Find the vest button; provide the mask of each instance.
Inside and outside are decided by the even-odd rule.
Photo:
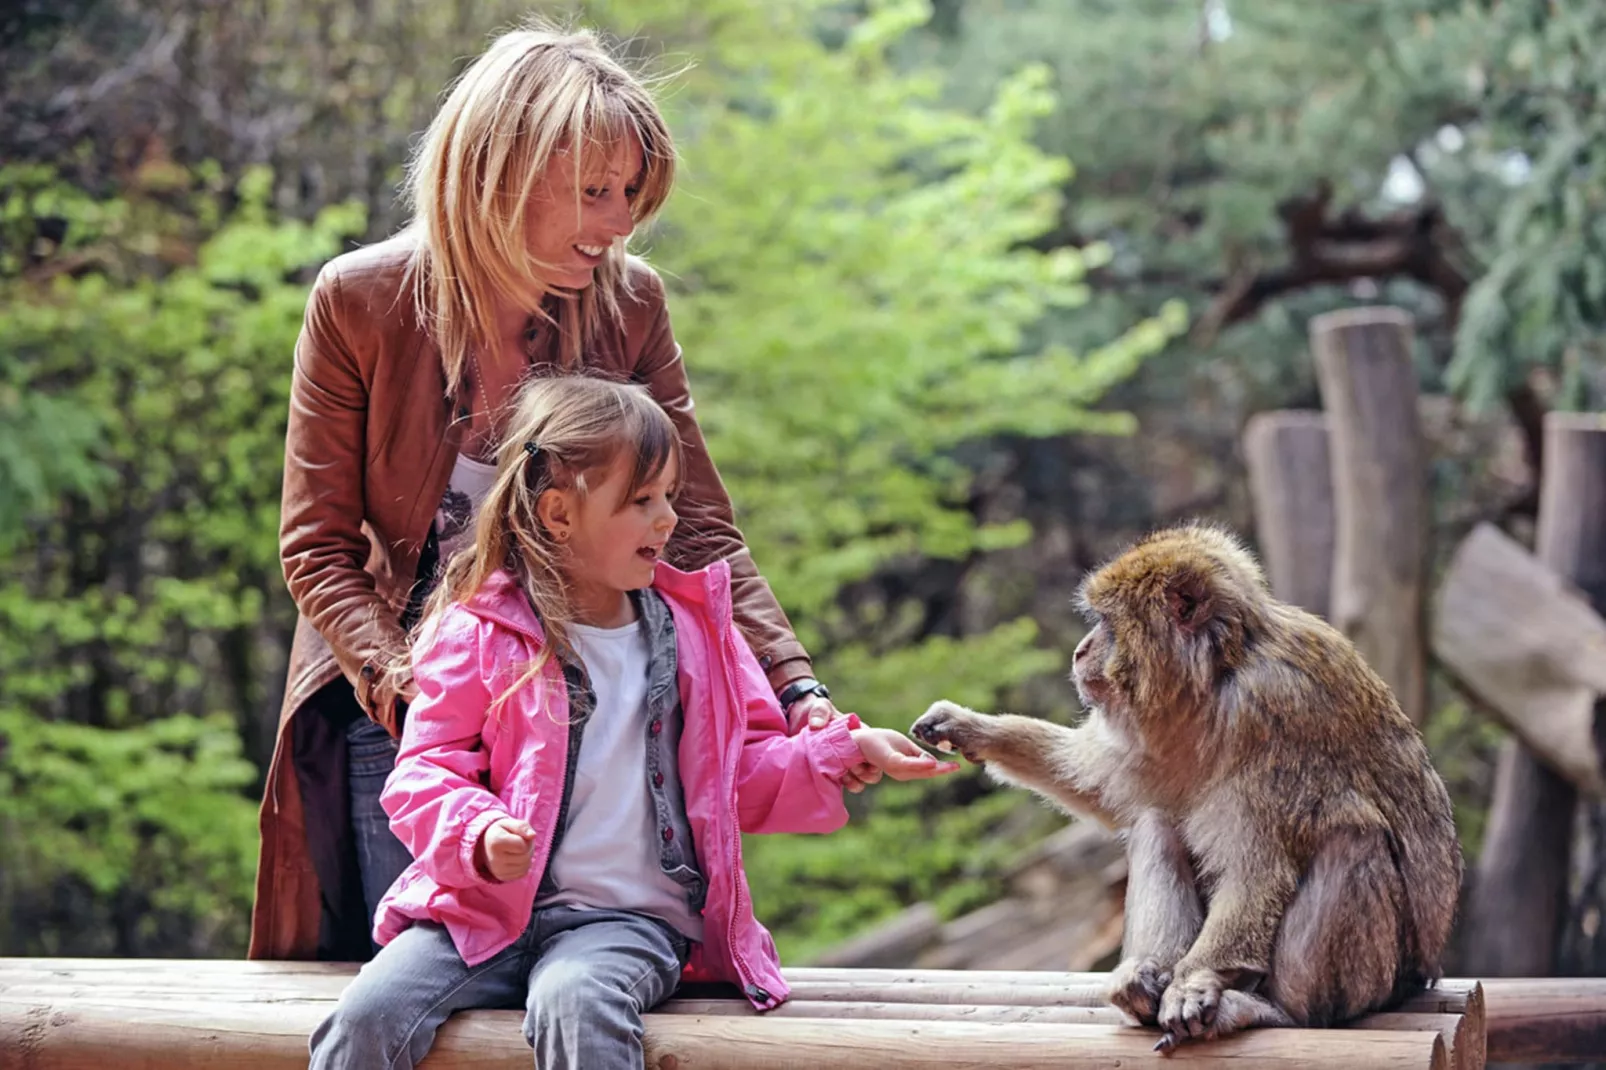
[[[673,840],[674,833],[672,827],[665,827],[662,831],[662,838],[667,843]]]
[[[653,785],[660,788],[663,786],[665,779],[663,773],[657,771],[653,776],[652,781]]]
[[[650,735],[655,736],[660,735],[662,728],[661,720],[655,719],[650,723],[649,727]]]

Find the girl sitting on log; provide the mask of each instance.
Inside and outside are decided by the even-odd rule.
[[[953,772],[898,732],[862,726],[852,714],[792,737],[766,676],[733,620],[730,567],[720,560],[697,572],[678,571],[660,558],[673,529],[682,450],[672,421],[643,388],[592,378],[538,379],[523,389],[478,518],[473,543],[452,558],[419,626],[408,670],[419,691],[405,719],[398,761],[380,797],[393,829],[415,858],[378,906],[373,938],[383,946],[311,1037],[312,1067],[411,1067],[424,1058],[441,1023],[457,1009],[524,1006],[524,1033],[543,1070],[643,1067],[642,1014],[670,995],[681,978],[734,982],[757,1009],[773,1008],[788,996],[772,940],[754,916],[741,863],[741,832],[830,832],[846,822],[842,785],[852,767],[866,762],[899,780]]]

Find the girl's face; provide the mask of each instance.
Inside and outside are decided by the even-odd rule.
[[[621,453],[602,482],[582,497],[574,490],[550,490],[542,495],[541,508],[546,529],[566,547],[562,566],[570,588],[574,616],[579,622],[607,627],[628,622],[630,610],[626,592],[651,586],[656,563],[679,519],[672,503],[679,472],[673,455],[658,476],[626,497],[634,459]]]
[[[568,150],[555,152],[535,190],[526,216],[529,254],[549,268],[548,283],[568,289],[581,289],[590,285],[609,248],[617,240],[628,237],[634,226],[631,209],[644,168],[643,150],[638,138],[627,137],[611,150],[592,147],[581,156],[578,173],[576,157]]]

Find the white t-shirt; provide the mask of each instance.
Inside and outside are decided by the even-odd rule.
[[[585,725],[575,766],[566,829],[550,867],[558,892],[537,904],[541,906],[563,904],[592,908],[630,910],[659,917],[693,941],[702,941],[702,917],[689,911],[686,889],[664,872],[660,863],[660,835],[654,812],[647,763],[646,697],[650,651],[646,632],[639,620],[623,627],[607,629],[570,623],[569,640],[584,664],[597,700],[595,709]]]

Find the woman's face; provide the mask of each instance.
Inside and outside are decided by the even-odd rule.
[[[610,245],[630,234],[634,226],[631,209],[644,168],[643,150],[638,140],[630,136],[610,150],[591,147],[578,162],[570,151],[555,152],[535,189],[527,217],[530,255],[547,267],[549,283],[572,290],[589,286]]]

